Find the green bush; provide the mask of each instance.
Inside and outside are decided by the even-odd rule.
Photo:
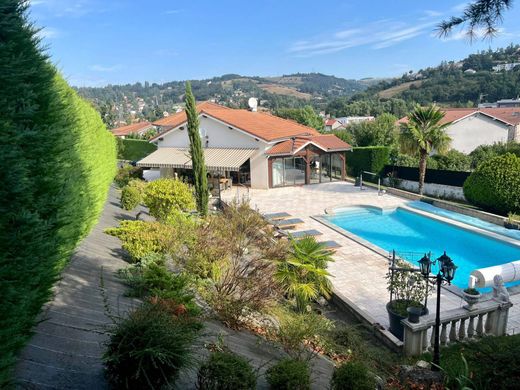
[[[168,385],[172,385],[182,368],[190,367],[192,363],[191,354],[193,344],[201,327],[200,323],[189,318],[174,316],[161,305],[145,303],[120,322],[113,331],[103,358],[106,369],[106,375],[111,385],[116,388],[129,389],[159,389]]]
[[[513,154],[507,153],[505,155],[494,157],[481,163],[477,168],[466,180],[463,188],[466,199],[471,203],[490,211],[506,215],[510,212],[516,213],[520,211],[520,158]]]
[[[176,179],[164,178],[150,182],[147,186],[144,196],[144,203],[149,208],[150,214],[160,220],[167,220],[171,217],[180,212],[186,212],[195,209],[195,202],[192,189],[185,183]]]
[[[115,182],[118,187],[122,188],[128,185],[131,180],[136,179],[143,180],[143,172],[142,168],[136,167],[126,164],[119,169],[114,179]]]
[[[233,353],[226,351],[218,351],[212,353],[208,360],[201,366],[198,373],[197,384],[199,390],[248,390],[256,389],[256,383],[257,379],[254,371],[250,364],[243,358]]]
[[[471,170],[471,166],[472,160],[470,156],[453,149],[444,154],[439,154],[428,158],[436,162],[436,168],[430,167],[430,161],[428,161],[428,168],[434,169],[445,170],[458,171],[462,171],[466,172]]]
[[[137,161],[142,159],[153,152],[157,149],[156,145],[145,140],[137,139],[123,139],[122,141],[123,147],[120,151],[118,157],[119,159],[133,161]]]
[[[380,174],[384,168],[385,165],[389,163],[389,159],[391,148],[384,146],[371,146],[367,147],[357,147],[353,148],[352,152],[346,152],[346,163],[349,176],[358,176],[363,171],[367,171]]]
[[[310,374],[308,364],[304,361],[288,359],[284,359],[268,369],[266,375],[270,388],[274,390],[303,390],[310,389]]]
[[[139,204],[141,197],[139,190],[135,187],[127,185],[122,189],[120,202],[122,209],[130,211],[136,208]]]
[[[370,373],[365,365],[358,362],[352,361],[346,363],[335,369],[331,381],[331,390],[374,390],[376,386],[375,378]]]
[[[111,133],[107,131],[98,113],[71,88],[57,72],[42,49],[41,39],[27,12],[28,2],[5,0],[0,3],[0,102],[2,109],[0,117],[0,342],[0,387],[4,387],[17,351],[24,343],[42,304],[50,298],[50,289],[78,242],[87,235],[97,220],[105,202],[110,184],[115,174],[116,162],[115,140]]]

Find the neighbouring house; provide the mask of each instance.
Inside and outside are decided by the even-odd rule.
[[[111,131],[115,136],[123,139],[131,134],[143,135],[154,128],[153,124],[144,120],[143,122],[139,122],[128,125],[123,126],[112,129]]]
[[[452,139],[451,146],[452,148],[465,153],[469,153],[481,145],[489,145],[500,142],[504,142],[515,141],[520,142],[520,108],[512,107],[504,108],[463,108],[443,109],[445,116],[442,123],[447,123],[451,122],[447,129],[447,133]],[[408,119],[406,117],[399,119],[398,123],[406,123]]]
[[[352,124],[359,123],[367,121],[371,121],[375,120],[375,116],[347,116],[349,117],[344,117],[336,118],[336,120],[340,122],[345,127]]]
[[[290,186],[344,180],[346,175],[345,154],[352,147],[333,135],[324,135],[312,128],[263,112],[227,108],[211,102],[204,102],[197,105],[200,121],[200,135],[202,139],[207,169],[212,178],[224,178],[231,179],[232,183],[248,185],[254,188],[266,189],[273,187]],[[149,141],[158,145],[158,150],[138,162],[138,166],[159,170],[162,177],[189,175],[191,170],[191,159],[189,155],[189,143],[186,113],[183,111],[152,123],[159,128],[159,134]]]
[[[499,64],[492,67],[492,68],[495,72],[506,71],[506,72],[509,71],[513,70],[516,67],[520,67],[520,63],[518,62],[513,62],[515,63],[511,63]]]
[[[325,131],[329,131],[329,132],[340,128],[344,128],[343,124],[337,120],[335,119],[326,119],[325,122]]]

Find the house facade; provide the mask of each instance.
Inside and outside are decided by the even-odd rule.
[[[520,142],[520,108],[510,107],[506,108],[466,108],[444,109],[445,116],[442,123],[450,123],[446,130],[447,134],[452,138],[451,148],[468,154],[481,145],[490,145],[496,143],[513,141]],[[406,123],[408,118],[404,117],[397,122],[399,123]]]
[[[208,172],[212,177],[227,178],[234,184],[241,184],[264,189],[275,187],[316,183],[345,179],[345,169],[344,152],[352,148],[333,135],[323,135],[312,128],[262,112],[232,109],[208,102],[197,104],[200,123],[199,129],[205,156],[205,161]],[[189,144],[186,115],[183,111],[152,123],[159,129],[159,134],[149,141],[157,144],[158,150],[138,162],[138,166],[161,170],[161,176],[183,175],[191,170],[191,159],[189,155]]]

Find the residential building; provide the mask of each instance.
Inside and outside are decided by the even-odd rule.
[[[447,129],[448,134],[452,139],[451,146],[452,148],[465,153],[469,153],[481,145],[489,145],[500,142],[516,141],[520,143],[520,108],[510,107],[505,108],[463,108],[443,109],[445,116],[442,123],[450,123]],[[406,123],[408,119],[406,117],[399,119],[398,123]]]
[[[375,119],[375,117],[373,116],[350,116],[346,117],[340,117],[335,119],[340,122],[343,126],[347,126],[351,124],[358,123],[366,121],[371,121]]]
[[[477,106],[480,108],[497,108],[516,107],[520,107],[520,98],[515,98],[517,99],[501,99],[494,103],[481,103]]]
[[[143,122],[139,122],[128,125],[123,126],[112,129],[111,132],[117,137],[123,138],[123,139],[127,136],[131,134],[143,135],[150,130],[155,129],[151,122],[144,121]]]
[[[352,147],[333,135],[324,135],[309,127],[262,112],[228,108],[211,102],[204,102],[197,105],[200,122],[200,133],[203,143],[206,167],[211,176],[231,179],[234,184],[249,185],[253,188],[263,188],[309,184],[344,179],[346,174],[345,153]],[[177,175],[181,176],[191,174],[191,159],[188,152],[190,143],[187,132],[187,114],[183,111],[153,122],[159,129],[159,134],[150,141],[158,145],[158,150],[138,162],[138,166],[161,170],[161,177]]]
[[[510,71],[514,69],[515,67],[520,66],[520,62],[513,62],[515,63],[511,63],[499,64],[492,67],[492,68],[495,72],[504,71]]]
[[[325,131],[332,131],[340,128],[344,128],[343,124],[337,120],[335,119],[326,119],[325,122]]]

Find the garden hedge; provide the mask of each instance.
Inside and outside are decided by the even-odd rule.
[[[391,148],[384,146],[370,146],[368,147],[354,147],[352,152],[346,152],[346,158],[347,172],[349,176],[359,176],[362,170],[380,174],[384,168],[385,165],[389,163],[389,159]]]
[[[0,388],[9,380],[9,369],[15,360],[16,353],[28,337],[30,329],[41,306],[50,296],[50,288],[75,247],[95,223],[106,199],[109,186],[113,179],[116,167],[116,153],[114,137],[106,129],[98,113],[75,93],[58,74],[41,48],[37,32],[29,23],[27,17],[27,2],[12,0],[0,1],[0,104],[3,110],[0,119],[0,235]]]
[[[146,140],[134,139],[123,139],[122,141],[123,147],[120,151],[118,157],[123,160],[136,161],[140,160],[153,152],[157,149],[157,145],[153,144]]]
[[[506,215],[510,212],[515,213],[520,212],[520,158],[513,154],[507,152],[507,154],[491,158],[482,162],[464,183],[464,195],[469,202],[490,211]]]

